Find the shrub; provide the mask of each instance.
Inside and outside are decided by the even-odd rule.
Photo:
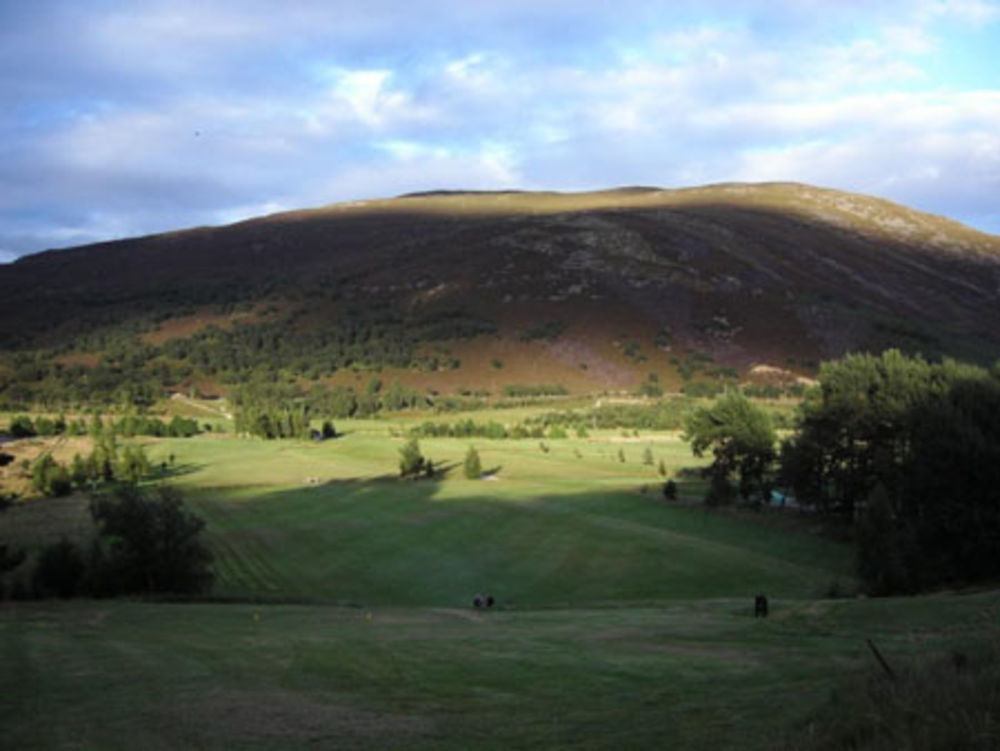
[[[9,433],[16,438],[31,437],[36,435],[35,428],[31,418],[25,415],[21,415],[14,418],[11,422],[8,429]]]
[[[34,464],[31,471],[32,485],[38,492],[48,496],[61,496],[69,494],[72,489],[72,481],[68,470],[64,466],[57,463],[50,454],[46,453],[41,456]]]
[[[665,482],[662,489],[663,495],[666,500],[673,501],[677,499],[677,486],[675,481],[671,479]]]

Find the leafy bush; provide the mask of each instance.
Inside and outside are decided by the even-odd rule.
[[[35,427],[31,418],[25,415],[19,415],[11,420],[8,430],[9,433],[16,438],[31,437],[36,435]]]
[[[528,342],[537,340],[554,341],[566,330],[567,326],[564,322],[560,321],[550,320],[531,327],[523,331],[519,336],[519,340],[523,342]]]
[[[682,393],[693,398],[713,398],[724,392],[724,386],[720,383],[713,381],[697,380],[685,383],[681,389]]]

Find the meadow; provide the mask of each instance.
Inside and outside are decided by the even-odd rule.
[[[944,654],[980,639],[1000,615],[1000,596],[991,592],[898,599],[828,598],[854,590],[852,548],[820,534],[813,519],[799,511],[712,511],[697,503],[704,486],[686,470],[701,465],[677,434],[594,431],[585,439],[540,440],[422,439],[421,448],[440,470],[438,477],[407,482],[396,477],[405,419],[338,422],[342,437],[323,442],[249,440],[215,432],[190,439],[137,439],[206,523],[217,579],[209,599],[196,602],[117,600],[5,603],[0,608],[0,633],[5,665],[0,682],[0,745],[6,748],[455,748],[772,748],[809,733],[809,719],[841,679],[870,669],[869,637],[899,666],[916,655]],[[63,534],[83,541],[89,533],[86,497],[74,496],[16,504],[0,517],[0,541],[34,548]],[[466,480],[460,466],[469,444],[477,446],[486,477]],[[661,459],[680,485],[680,502],[664,500],[657,465]],[[771,599],[771,618],[753,619],[753,596],[762,591]],[[491,592],[498,604],[488,612],[471,607],[475,593]],[[655,463],[642,463],[648,447]]]

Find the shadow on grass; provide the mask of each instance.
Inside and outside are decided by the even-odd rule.
[[[207,465],[190,462],[181,464],[181,463],[170,464],[167,462],[161,462],[155,469],[149,479],[159,480],[169,480],[197,473],[205,469]]]
[[[476,592],[492,592],[501,608],[598,606],[704,597],[751,597],[761,590],[782,597],[817,596],[835,578],[850,579],[849,550],[795,529],[780,529],[693,505],[665,502],[660,493],[638,494],[632,488],[524,497],[485,483],[463,497],[442,490],[444,478],[460,464],[452,461],[433,476],[405,479],[395,475],[342,479],[265,493],[218,514],[209,512],[209,533],[219,541],[221,580],[212,598],[460,607],[467,605]]]

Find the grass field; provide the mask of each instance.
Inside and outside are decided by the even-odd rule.
[[[807,715],[825,699],[839,676],[865,671],[873,663],[863,640],[873,638],[898,669],[915,654],[946,653],[972,639],[1000,615],[1000,599],[995,594],[934,599],[809,601],[779,600],[768,620],[752,619],[745,598],[683,601],[656,607],[477,612],[464,608],[355,608],[285,605],[220,605],[89,602],[9,606],[0,611],[0,640],[5,664],[0,729],[4,748],[207,749],[405,748],[409,749],[520,748],[714,748],[774,749],[784,737],[808,734]]]
[[[676,435],[597,432],[587,439],[537,441],[423,439],[420,447],[444,472],[436,480],[398,480],[398,424],[375,420],[337,423],[344,437],[323,443],[253,441],[211,434],[191,439],[142,439],[156,464],[174,455],[170,481],[185,491],[192,509],[205,518],[218,576],[211,603],[113,601],[2,604],[0,632],[5,668],[0,679],[0,748],[692,748],[772,748],[825,699],[838,677],[870,665],[864,639],[875,638],[893,661],[975,640],[1000,613],[998,594],[883,600],[823,600],[833,582],[848,592],[853,587],[851,549],[816,535],[807,516],[767,512],[723,513],[662,499],[656,465],[662,458],[671,474],[698,464]],[[0,516],[0,541],[32,549],[63,534],[83,540],[89,533],[85,497],[19,503]],[[460,463],[469,444],[476,445],[490,479],[465,480]],[[772,618],[751,618],[752,597],[759,591],[772,598]],[[473,594],[489,591],[499,606],[485,613],[471,608]],[[701,495],[699,481],[680,479],[682,499]],[[654,452],[654,466],[641,463],[646,446]]]

